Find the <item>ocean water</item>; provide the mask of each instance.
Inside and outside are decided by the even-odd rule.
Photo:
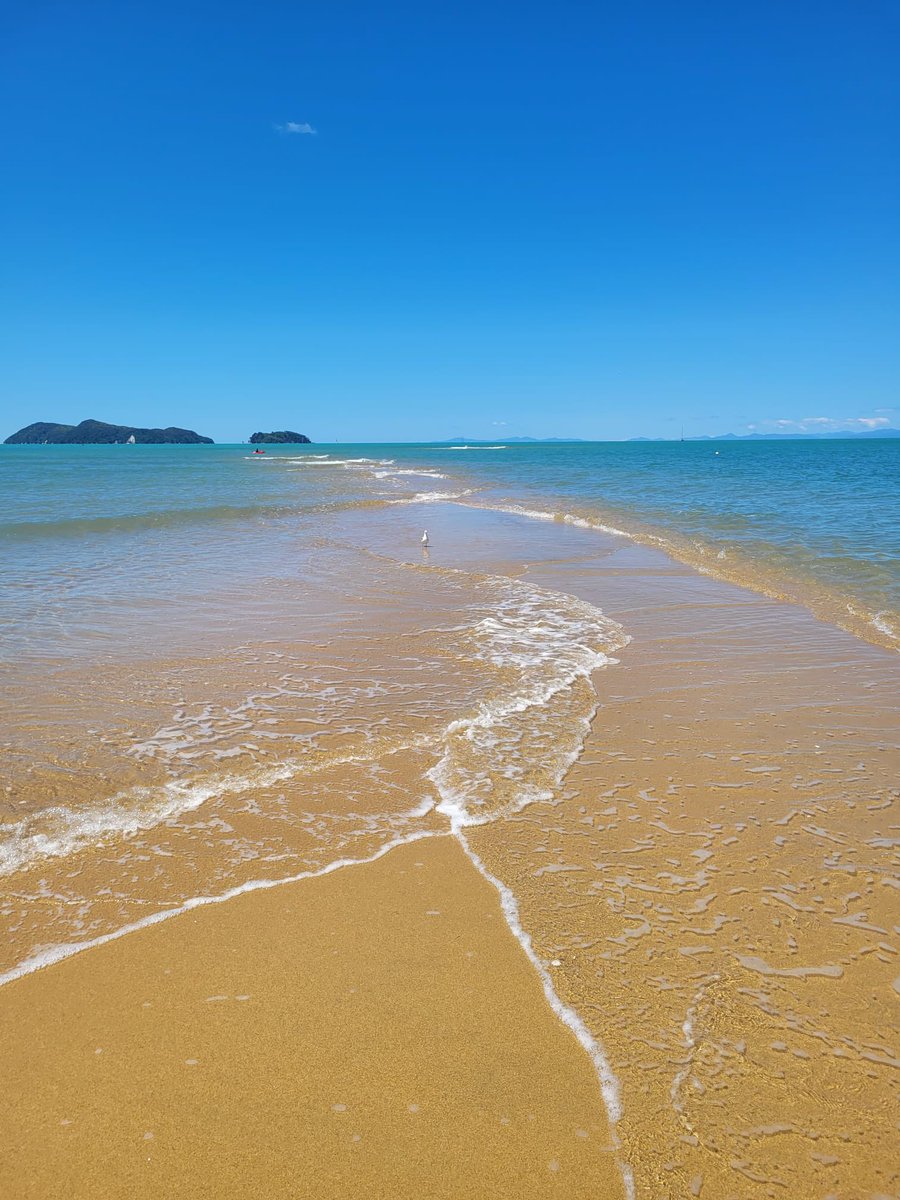
[[[551,1006],[591,1057],[607,1114],[616,1125],[624,1186],[638,1196],[660,1195],[667,1163],[684,1159],[683,1193],[698,1178],[719,1179],[709,1194],[741,1195],[744,1168],[804,1195],[841,1194],[867,1170],[870,1190],[891,1192],[884,1162],[886,1080],[898,1061],[888,1046],[888,1009],[898,990],[891,923],[892,777],[898,597],[898,443],[853,442],[308,446],[251,455],[248,447],[0,447],[0,679],[3,685],[0,821],[0,985],[199,906],[374,860],[407,841],[454,836],[489,883]],[[845,1112],[806,1101],[820,1093],[868,1096],[853,1116],[857,1152],[844,1148]],[[823,1160],[803,1165],[785,1134],[799,1129]],[[811,1080],[809,1047],[830,1057]],[[823,1004],[808,979],[842,992]],[[784,1089],[786,1046],[796,1075]]]
[[[886,646],[900,641],[900,440],[774,442],[548,443],[430,446],[407,445],[271,447],[266,456],[250,457],[246,447],[3,447],[0,451],[0,538],[5,564],[1,614],[13,632],[4,642],[6,653],[39,648],[50,629],[58,646],[77,643],[91,622],[78,608],[99,603],[106,619],[128,595],[206,594],[209,580],[221,582],[223,557],[233,585],[254,580],[262,557],[269,572],[285,543],[314,536],[316,521],[327,513],[369,505],[376,507],[420,501],[457,502],[619,530],[714,575],[808,606],[819,615]]]

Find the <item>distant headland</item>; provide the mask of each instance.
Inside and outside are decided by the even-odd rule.
[[[55,423],[37,422],[27,426],[5,439],[4,444],[52,444],[213,444],[213,439],[201,435],[192,430],[175,427],[161,428],[143,428],[111,424],[88,419],[75,426]]]
[[[311,444],[311,439],[302,434],[291,431],[284,430],[269,432],[254,432],[249,440],[251,444]]]

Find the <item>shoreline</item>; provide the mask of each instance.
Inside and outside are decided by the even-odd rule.
[[[886,619],[884,612],[870,612],[853,606],[856,601],[828,589],[816,580],[793,578],[731,548],[727,554],[710,543],[707,547],[678,530],[664,530],[645,525],[639,520],[632,521],[629,528],[622,528],[589,510],[583,515],[563,510],[530,509],[517,503],[478,504],[474,501],[461,498],[449,502],[486,511],[504,512],[528,519],[592,530],[599,533],[627,539],[636,544],[659,552],[674,561],[721,582],[750,591],[780,603],[801,606],[817,619],[885,650],[900,653],[900,634]],[[618,515],[610,519],[622,522]]]
[[[591,711],[584,739],[548,798],[539,796],[488,824],[462,824],[460,841],[471,847],[469,864],[506,904],[505,921],[517,942],[521,968],[530,974],[547,1015],[573,1044],[597,1083],[606,1080],[606,1109],[617,1116],[610,1080],[622,1089],[622,1153],[635,1172],[634,1192],[639,1198],[678,1179],[681,1189],[706,1188],[703,1195],[740,1194],[742,1168],[729,1167],[716,1139],[728,1138],[713,1108],[683,1124],[685,1105],[696,1101],[695,1082],[709,1091],[709,1081],[696,1065],[708,1051],[709,994],[727,988],[732,1006],[754,979],[799,1001],[819,985],[846,992],[850,981],[881,972],[886,951],[860,957],[852,945],[859,932],[876,923],[887,941],[889,928],[870,905],[859,919],[852,903],[836,934],[844,939],[846,962],[818,951],[820,932],[804,915],[806,875],[786,880],[769,847],[755,848],[766,864],[749,884],[762,887],[760,911],[769,916],[773,886],[789,899],[772,928],[760,928],[733,952],[719,947],[738,921],[750,929],[743,900],[722,898],[715,875],[739,873],[746,851],[738,850],[748,831],[779,829],[774,838],[792,839],[803,820],[821,833],[808,835],[829,850],[866,827],[866,789],[882,783],[881,767],[854,783],[847,755],[832,756],[828,771],[839,774],[852,805],[844,811],[817,812],[818,792],[801,789],[798,819],[781,806],[754,820],[741,816],[740,802],[774,803],[781,769],[820,762],[811,730],[840,730],[840,714],[858,731],[864,710],[871,742],[877,693],[897,670],[892,655],[821,623],[804,610],[704,577],[658,551],[592,534],[557,522],[534,523],[473,508],[466,515],[435,505],[427,518],[438,532],[426,572],[485,570],[497,548],[487,535],[501,539],[509,563],[521,564],[516,578],[547,596],[559,593],[602,608],[607,621],[616,621],[633,639],[615,665],[592,674],[595,696],[562,716],[570,723]],[[54,972],[37,969],[0,990],[0,1012],[9,1013],[7,998],[26,988],[35,996],[59,992],[56,972],[76,969],[87,980],[145,936],[181,942],[183,926],[237,905],[267,896],[281,904],[296,890],[281,885],[301,879],[308,888],[340,877],[342,893],[367,888],[363,876],[420,847],[424,855],[447,838],[439,805],[421,812],[428,825],[355,861],[365,872],[341,872],[337,863],[279,880],[262,880],[146,918],[132,940],[121,931],[97,941],[98,954],[60,959]],[[776,1122],[760,1117],[741,1145],[749,1181],[762,1172],[774,1187],[789,1164],[782,1152],[803,1125],[794,1114],[779,1137],[764,1131]],[[814,1196],[809,1179],[836,1188],[862,1168],[856,1154],[833,1152],[833,1127],[811,1139],[833,1163],[809,1164],[807,1177],[792,1180],[793,1194]],[[784,1113],[788,1099],[771,1087],[772,1053],[750,1039],[740,1059],[753,1065],[755,1091]],[[397,531],[370,512],[348,518],[347,535],[360,536],[355,522],[366,522],[366,554],[379,554],[379,540]],[[689,905],[679,918],[687,926],[703,926],[699,941],[671,946],[666,932],[683,895]],[[659,967],[634,969],[648,951],[666,963],[666,987],[658,994]],[[645,903],[658,904],[661,892],[669,895],[655,925],[635,936],[647,921]],[[657,1046],[636,1073],[632,1037]],[[777,679],[782,720],[766,714],[772,679]],[[707,828],[704,791],[726,815]],[[648,779],[622,782],[618,771],[629,761]],[[736,1123],[742,1102],[740,1087],[730,1100],[729,1120]],[[581,933],[568,913],[592,912]],[[871,1157],[875,1125],[861,1140],[861,1150]],[[789,915],[796,947],[784,942],[784,922]],[[414,799],[415,774],[397,777]],[[672,739],[669,706],[684,740]],[[741,1077],[740,1063],[731,1063],[723,1078]],[[720,758],[726,764],[711,778],[709,763]],[[696,818],[702,825],[692,832],[677,827]],[[679,1006],[657,1003],[653,996],[675,997]],[[743,723],[745,744],[729,742]],[[402,518],[411,527],[421,516],[410,510]],[[664,885],[643,863],[672,878]],[[798,1094],[807,1095],[810,1084],[797,1080]],[[629,993],[640,979],[642,994],[637,1000]],[[630,1195],[629,1171],[618,1182]],[[858,732],[851,750],[865,753]],[[735,1019],[746,1022],[748,1012],[738,1006]],[[797,860],[808,871],[809,850]],[[421,562],[411,550],[410,563],[421,571]],[[683,856],[698,845],[704,854]],[[638,897],[636,906],[616,896]],[[564,1013],[554,1007],[547,983]],[[884,1191],[889,1180],[872,1180]],[[612,995],[617,1017],[607,1009]]]

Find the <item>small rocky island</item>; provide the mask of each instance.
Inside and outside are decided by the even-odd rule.
[[[251,444],[311,444],[311,439],[304,435],[293,431],[284,430],[269,432],[254,432],[249,440]]]
[[[143,428],[111,424],[88,419],[75,426],[55,423],[37,422],[25,427],[6,439],[4,444],[101,444],[213,444],[213,439],[199,435],[194,431],[177,427],[159,428]]]

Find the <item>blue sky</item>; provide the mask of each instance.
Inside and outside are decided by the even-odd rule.
[[[6,7],[0,53],[3,158],[0,437],[37,418],[187,425],[221,440],[241,440],[256,428],[294,428],[318,440],[397,440],[513,434],[609,438],[795,428],[899,425],[900,161],[897,150],[900,8],[891,0],[803,3],[498,3],[32,3]]]

